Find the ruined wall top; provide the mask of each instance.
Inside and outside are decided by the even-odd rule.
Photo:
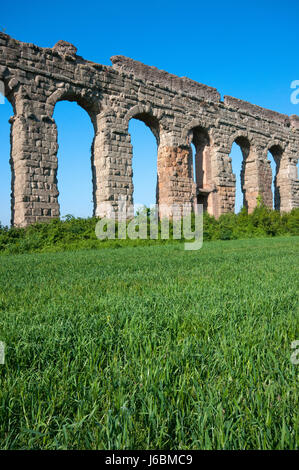
[[[152,66],[148,66],[138,61],[119,55],[111,56],[112,66],[101,65],[85,59],[77,55],[77,49],[73,44],[60,40],[52,48],[40,47],[30,43],[20,42],[1,32],[0,37],[0,79],[4,79],[8,73],[8,69],[17,71],[13,76],[14,80],[22,76],[22,70],[59,79],[98,90],[104,84],[115,79],[112,77],[123,76],[128,80],[139,81],[149,87],[155,87],[163,90],[173,96],[185,97],[212,104],[230,109],[249,116],[258,121],[261,120],[275,123],[285,129],[290,128],[297,134],[299,130],[299,117],[295,115],[290,116],[266,109],[236,98],[227,96],[221,101],[220,93],[214,88],[197,82],[186,77],[179,77]]]
[[[73,45],[72,44],[62,40],[60,40],[54,45],[53,50],[63,55],[74,56],[76,56],[77,52],[77,48]]]
[[[116,69],[132,74],[134,77],[160,85],[169,90],[179,93],[193,96],[199,99],[216,103],[221,101],[221,96],[217,89],[200,83],[185,77],[179,77],[157,68],[153,66],[149,66],[135,60],[119,55],[110,57],[110,59]],[[299,129],[299,119],[295,114],[291,118],[287,115],[276,112],[230,96],[224,96],[224,104],[252,116],[277,122],[287,127],[292,126]]]
[[[219,102],[220,100],[220,95],[216,89],[192,80],[186,77],[179,77],[157,68],[153,66],[149,66],[135,60],[119,55],[111,56],[111,61],[116,69],[130,73],[135,77],[140,79],[158,84],[169,90],[192,95],[200,99],[205,99],[206,101]]]
[[[251,115],[272,121],[275,121],[288,127],[292,124],[288,115],[287,115],[276,112],[250,103],[233,97],[228,96],[224,96],[224,101],[225,105],[230,106]]]

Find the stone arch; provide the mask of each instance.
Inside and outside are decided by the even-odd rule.
[[[212,146],[209,128],[202,126],[203,122],[198,120],[192,122],[197,125],[188,130],[187,139],[188,140],[191,154],[190,163],[191,166],[190,177],[195,173],[191,170],[194,164],[195,168],[196,202],[203,205],[204,212],[205,210],[212,214],[213,213],[211,193],[213,192],[214,184],[213,186],[211,151]],[[192,144],[193,144],[195,149],[194,162],[192,156]]]
[[[63,100],[65,95],[67,94],[67,88],[61,88],[52,93],[47,100],[47,104],[52,106],[54,107],[57,102]]]
[[[269,142],[268,142],[266,146],[264,152],[265,150],[265,157],[267,157],[267,152],[273,147],[278,147],[280,148],[282,153],[285,152],[286,148],[286,143],[278,139],[273,139]]]
[[[13,100],[7,99],[4,87],[1,90],[0,102],[1,120],[0,132],[1,142],[1,152],[3,157],[0,162],[0,191],[1,195],[0,216],[0,224],[7,225],[14,223],[15,201],[15,176],[18,175],[18,168],[16,168],[16,153],[15,148],[12,144],[13,132],[16,137],[17,135],[14,129],[15,111],[12,101]]]
[[[100,94],[95,92],[90,89],[86,88],[77,89],[77,88],[71,86],[67,83],[65,84],[62,83],[55,85],[60,87],[48,97],[47,101],[47,105],[50,112],[50,116],[52,116],[57,102],[64,101],[76,102],[79,106],[83,108],[89,115],[92,122],[95,128],[97,123],[96,120],[96,116],[101,113],[102,108]]]
[[[215,148],[215,135],[214,137],[215,125],[203,116],[201,116],[194,119],[185,126],[182,132],[182,140],[189,149],[191,155],[190,160],[191,169],[189,172],[192,176],[192,181],[194,186],[193,193],[193,200],[203,205],[203,209],[212,215],[216,215],[216,208],[217,204],[215,196],[216,192],[216,188],[215,179],[216,175]],[[194,145],[195,150],[193,158],[193,151],[192,144]]]
[[[267,144],[265,153],[266,155],[267,173],[265,180],[265,204],[271,208],[273,208],[273,197],[274,199],[274,210],[280,210],[281,204],[281,174],[280,174],[282,159],[286,149],[284,143],[283,143],[277,139],[274,139]],[[272,174],[271,163],[268,157],[268,153],[270,153],[275,163],[275,175]],[[272,189],[272,180],[274,183],[274,195]]]
[[[162,111],[157,111],[149,105],[141,105],[139,104],[130,109],[126,114],[125,119],[126,127],[128,128],[130,119],[136,119],[142,121],[146,126],[150,128],[156,139],[158,147],[160,143],[161,120],[164,114],[160,112]]]
[[[54,170],[54,183],[57,188],[60,217],[70,213],[76,217],[89,217],[94,214],[95,202],[95,180],[94,157],[92,145],[94,140],[94,127],[89,115],[84,109],[75,102],[63,100],[56,103],[53,117],[54,123],[53,127],[57,133],[57,152],[54,158],[58,168]]]
[[[233,144],[236,143],[240,148],[242,155],[242,159],[240,175],[241,185],[241,190],[243,194],[243,205],[251,213],[256,206],[258,197],[260,192],[259,189],[259,183],[257,167],[258,163],[257,162],[256,148],[254,139],[250,132],[246,130],[239,130],[229,137],[228,142],[228,152],[231,153]],[[233,172],[234,192],[236,196],[236,176]],[[230,170],[232,173],[232,160],[230,157],[229,162]]]
[[[254,138],[251,134],[251,133],[245,130],[239,130],[230,136],[227,142],[227,148],[230,153],[230,151],[234,142],[239,143],[237,142],[243,143],[248,142],[249,146],[252,147],[254,146]]]
[[[16,92],[19,87],[19,83],[16,79],[11,77],[10,74],[9,70],[7,68],[0,65],[0,97],[1,99],[0,104],[5,104],[5,98],[12,105],[14,113],[15,113],[15,96]]]
[[[58,131],[56,123],[52,116],[53,116],[56,104],[59,102],[66,101],[77,103],[80,108],[87,112],[93,126],[94,131],[94,135],[91,146],[91,162],[92,178],[93,210],[93,215],[96,215],[97,197],[97,184],[99,177],[98,173],[100,172],[95,161],[95,144],[97,136],[97,116],[99,113],[101,104],[89,90],[78,90],[66,84],[66,85],[57,90],[48,98],[47,102],[50,112],[46,120],[48,125],[48,133],[51,141],[55,140],[56,145],[52,144],[52,165],[51,165],[53,174],[52,179],[52,188],[55,195],[56,211],[59,215],[60,211],[58,200],[59,193],[58,188],[59,184],[57,176],[58,162],[57,156],[58,150]]]
[[[0,75],[1,87],[0,91],[11,105],[13,109],[14,115],[17,113],[17,97],[21,95],[20,91],[24,88],[20,83],[16,76],[12,76],[8,68],[0,65]]]
[[[198,118],[194,119],[189,123],[185,126],[182,132],[182,140],[188,145],[191,143],[190,138],[192,141],[192,137],[193,129],[198,128],[202,128],[207,130],[207,132],[210,132],[211,125],[210,124],[205,118]],[[210,137],[211,139],[211,134]]]
[[[18,77],[11,74],[10,70],[6,67],[0,66],[0,79],[3,84],[2,86],[2,90],[4,97],[4,104],[6,99],[12,108],[13,113],[8,120],[10,127],[9,152],[9,161],[11,177],[11,181],[10,185],[11,189],[10,196],[10,221],[12,226],[17,225],[20,219],[20,214],[23,208],[23,204],[22,189],[25,184],[26,177],[24,174],[24,161],[20,159],[20,147],[19,143],[21,138],[22,133],[30,121],[33,116],[25,112],[23,104],[23,97],[26,96],[26,87],[20,84]]]
[[[129,131],[129,122],[133,119],[143,122],[150,131],[155,138],[157,146],[156,153],[156,161],[158,167],[158,150],[160,143],[161,122],[162,114],[164,113],[158,112],[149,105],[141,105],[139,104],[130,109],[127,113],[125,117],[125,123],[126,129],[125,131],[129,137],[130,146],[129,151],[127,156],[128,160],[128,166],[130,167],[131,189],[130,201],[133,203],[139,202],[135,200],[133,179],[134,175],[133,169],[134,161],[133,162],[134,155],[131,135]],[[157,201],[158,173],[158,169],[157,167],[156,186],[156,203]]]

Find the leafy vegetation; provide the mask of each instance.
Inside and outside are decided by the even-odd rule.
[[[279,227],[286,223],[291,234],[299,219],[295,211],[288,219],[271,213],[223,217],[219,223],[212,219],[208,228],[212,236],[220,230],[224,239],[228,237],[224,230],[235,232],[235,219],[249,220],[254,229],[273,238],[205,243],[200,251],[185,251],[180,244],[114,249],[2,256],[0,260],[0,340],[6,342],[6,362],[0,368],[0,449],[298,449],[298,366],[291,363],[291,342],[298,338],[298,259],[299,237],[273,237],[273,232],[268,233],[268,217],[277,217]],[[90,241],[93,235],[92,220],[56,222],[22,231],[11,230],[8,235],[20,241],[35,237],[39,248],[39,236],[48,242],[51,233],[53,245],[71,236],[84,235]]]
[[[172,225],[170,225],[170,240],[161,240],[161,224],[159,228],[159,240],[143,240],[117,239],[116,233],[116,240],[98,240],[95,234],[95,226],[99,219],[95,218],[84,219],[68,216],[63,220],[55,219],[47,223],[40,223],[32,225],[25,229],[17,228],[0,227],[0,253],[14,254],[19,253],[42,252],[53,252],[69,250],[107,248],[116,248],[128,246],[153,245],[185,241],[185,240],[173,240],[172,233]],[[252,214],[248,214],[244,208],[239,214],[226,214],[217,219],[204,213],[204,241],[215,240],[225,240],[279,236],[286,235],[290,236],[299,235],[299,209],[294,209],[289,213],[281,214],[277,211],[267,209],[264,205],[256,208]]]

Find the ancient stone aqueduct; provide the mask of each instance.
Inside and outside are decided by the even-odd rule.
[[[104,201],[116,205],[120,194],[132,205],[133,199],[132,168],[132,149],[128,126],[130,119],[135,118],[144,122],[156,137],[158,150],[157,201],[158,205],[167,205],[200,202],[210,214],[217,216],[234,210],[236,184],[229,155],[234,141],[240,146],[243,154],[241,178],[244,203],[250,211],[254,209],[259,193],[266,205],[272,206],[272,175],[268,152],[272,153],[276,163],[275,194],[275,208],[285,212],[299,206],[299,185],[296,166],[299,154],[299,117],[280,114],[228,96],[221,100],[217,90],[184,77],[178,77],[122,56],[111,57],[112,66],[106,66],[87,61],[77,55],[76,46],[60,40],[53,48],[41,48],[31,44],[20,42],[0,32],[0,80],[4,83],[6,96],[14,108],[14,115],[11,119],[12,217],[14,226],[24,226],[37,221],[46,221],[59,215],[57,180],[57,128],[52,116],[56,102],[63,100],[75,101],[88,112],[94,127],[94,136],[91,159],[93,179],[94,214],[100,217]],[[191,142],[196,148],[195,166],[196,182],[194,182]]]

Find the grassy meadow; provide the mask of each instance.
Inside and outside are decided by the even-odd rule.
[[[0,449],[298,449],[298,366],[291,363],[291,342],[298,339],[299,236],[228,241],[209,241],[198,251],[184,251],[183,244],[96,249],[51,253],[12,254],[0,257],[0,340],[6,343],[6,361],[0,368]]]

